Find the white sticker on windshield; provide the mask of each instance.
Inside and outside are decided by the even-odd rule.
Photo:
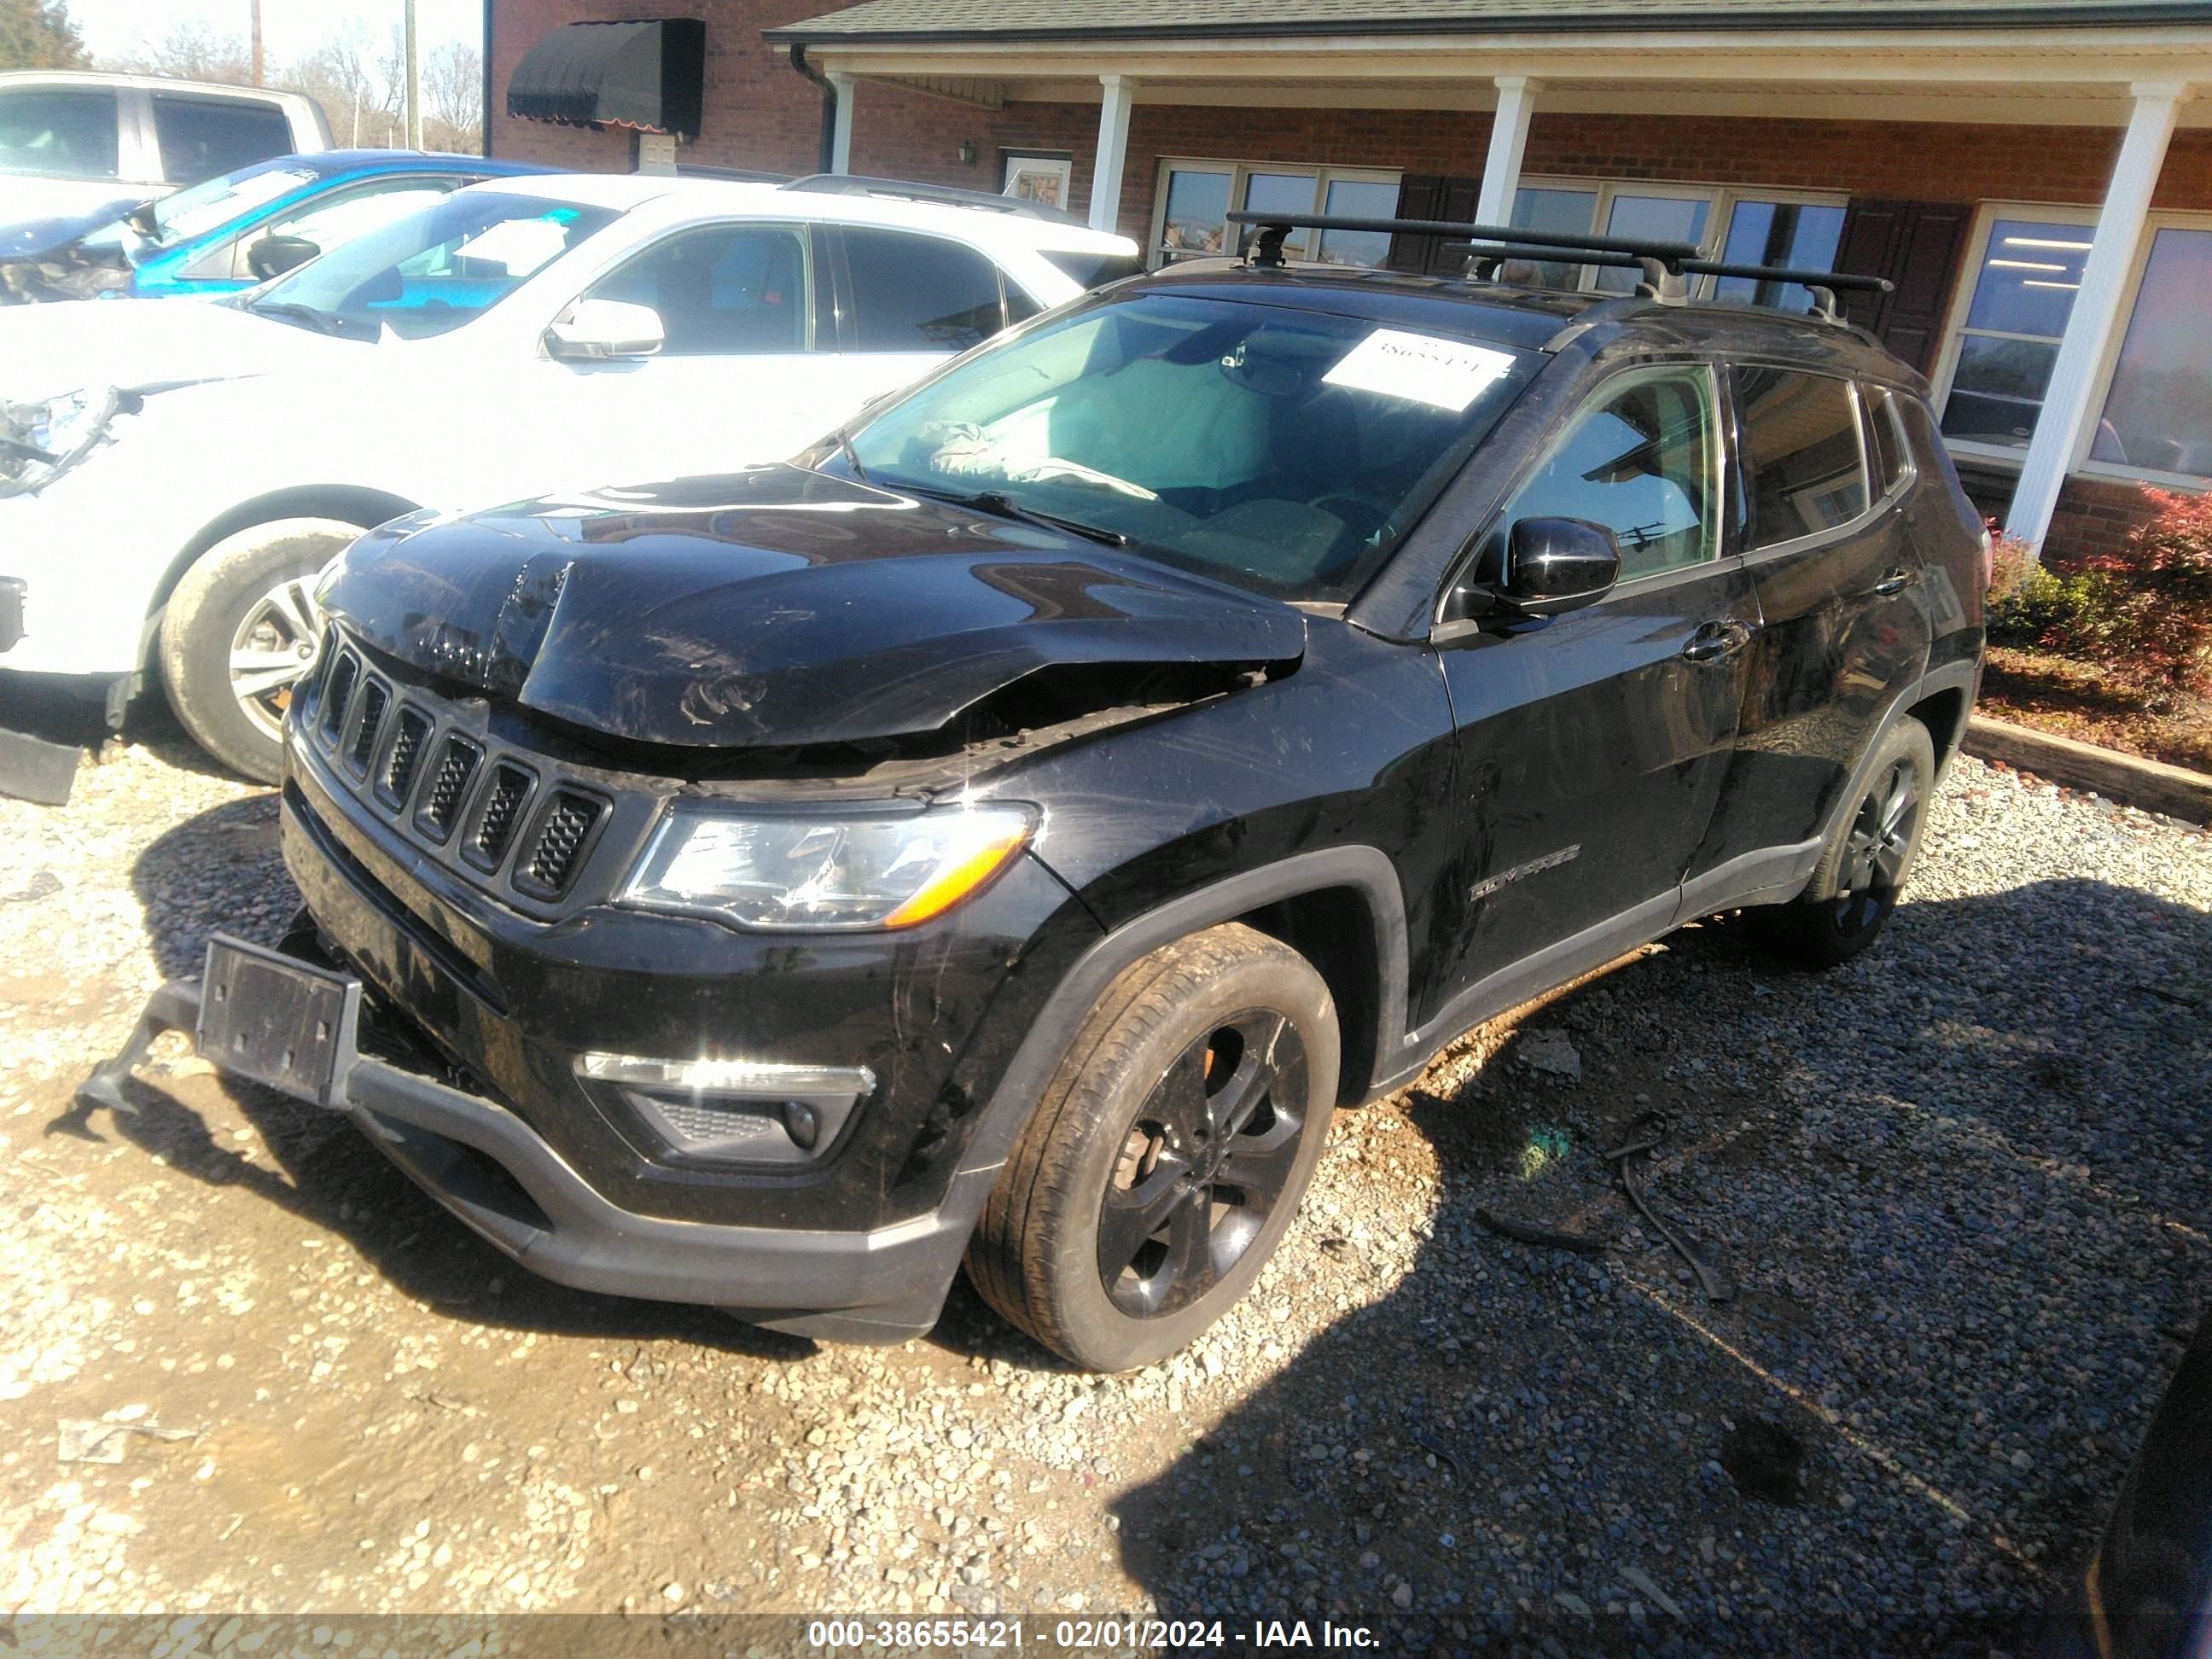
[[[1359,343],[1323,377],[1327,383],[1415,401],[1455,412],[1462,412],[1510,368],[1513,360],[1510,354],[1469,343],[1402,331],[1379,329]]]

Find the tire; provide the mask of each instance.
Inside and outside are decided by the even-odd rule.
[[[1326,984],[1301,955],[1252,929],[1231,923],[1167,946],[1122,973],[1093,1008],[1023,1132],[990,1196],[966,1256],[969,1279],[996,1312],[1056,1353],[1088,1370],[1118,1372],[1150,1364],[1182,1349],[1244,1295],[1290,1225],[1324,1146],[1337,1087],[1340,1046],[1337,1016]]]
[[[1898,902],[1917,855],[1936,782],[1936,759],[1930,734],[1917,719],[1901,719],[1879,742],[1857,799],[1839,821],[1803,894],[1790,903],[1752,912],[1772,951],[1795,966],[1818,971],[1838,966],[1864,951],[1881,933]]]
[[[170,598],[159,634],[159,661],[171,706],[190,735],[216,760],[250,779],[272,784],[281,778],[282,742],[278,726],[292,687],[312,665],[322,626],[311,594],[315,578],[328,562],[362,533],[360,527],[337,520],[294,518],[250,527],[215,544],[190,568]],[[234,675],[252,659],[262,665],[250,678]]]

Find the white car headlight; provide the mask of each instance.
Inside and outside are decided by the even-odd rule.
[[[981,888],[1017,854],[1035,828],[1035,816],[1026,807],[994,804],[873,817],[678,808],[659,827],[625,887],[621,902],[640,907],[714,915],[750,927],[782,930],[893,929],[915,926],[939,915]]]
[[[0,497],[33,493],[47,485],[83,459],[105,436],[121,399],[112,387],[93,387],[25,403],[0,403]]]

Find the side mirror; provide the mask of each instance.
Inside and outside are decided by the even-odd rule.
[[[661,352],[666,342],[659,314],[650,307],[611,300],[587,299],[578,301],[549,328],[545,338],[546,349],[554,358],[570,361],[601,361],[651,356]]]
[[[271,234],[251,244],[245,252],[248,268],[258,279],[266,281],[292,270],[319,256],[322,251],[319,245],[304,238]]]
[[[1618,580],[1621,556],[1617,539],[1607,528],[1589,521],[1566,518],[1531,518],[1516,520],[1510,532],[1504,577],[1491,595],[1496,610],[1523,617],[1552,616],[1582,608],[1602,598]]]

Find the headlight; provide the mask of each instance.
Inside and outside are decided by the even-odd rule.
[[[113,388],[98,386],[29,403],[0,404],[0,497],[32,493],[50,483],[83,459],[103,437],[119,404],[119,396]]]
[[[716,915],[747,927],[783,930],[902,928],[927,921],[981,888],[1012,859],[1030,836],[1036,819],[1026,807],[994,805],[940,808],[896,816],[753,813],[679,808],[660,826],[624,890],[622,902],[638,906]]]

